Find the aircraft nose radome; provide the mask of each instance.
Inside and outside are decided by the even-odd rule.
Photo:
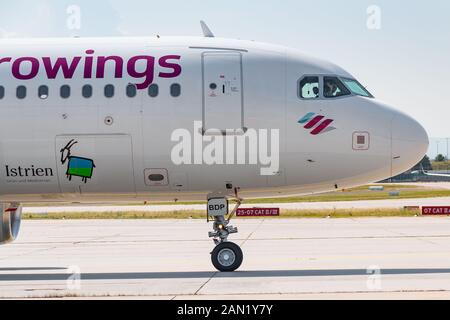
[[[402,114],[403,115],[396,115],[393,120],[392,125],[392,172],[394,176],[404,172],[410,169],[422,160],[423,157],[425,156],[429,146],[429,138],[424,128],[417,121],[410,117]]]

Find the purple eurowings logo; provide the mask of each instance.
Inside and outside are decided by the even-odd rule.
[[[8,68],[13,77],[19,80],[30,80],[35,78],[41,74],[49,79],[54,79],[58,78],[71,79],[76,75],[86,79],[102,79],[106,77],[106,72],[113,73],[110,75],[117,79],[128,77],[137,80],[135,84],[138,89],[146,89],[149,85],[153,83],[155,77],[164,78],[176,78],[181,74],[182,68],[180,64],[181,55],[166,55],[158,58],[154,56],[146,55],[138,55],[130,57],[125,57],[114,55],[97,55],[94,49],[90,49],[77,56],[65,57],[52,57],[48,56],[38,57],[29,56],[17,57],[0,57],[0,68]]]
[[[311,130],[310,134],[313,135],[317,135],[325,133],[336,129],[337,128],[331,126],[331,124],[335,121],[332,119],[326,119],[326,117],[322,115],[317,115],[316,113],[310,112],[298,121],[298,123],[304,125],[305,130],[306,129]]]

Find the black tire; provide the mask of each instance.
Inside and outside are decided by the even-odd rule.
[[[222,242],[214,248],[211,254],[212,263],[217,270],[221,272],[232,272],[238,269],[241,265],[243,261],[243,255],[242,251],[240,247],[234,243],[230,242]]]

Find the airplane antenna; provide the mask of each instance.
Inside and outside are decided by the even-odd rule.
[[[210,29],[204,21],[202,21],[204,20],[200,21],[201,26],[203,31],[204,37],[213,38],[215,37],[211,30]]]

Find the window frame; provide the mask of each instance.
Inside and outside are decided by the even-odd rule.
[[[182,87],[180,83],[173,83],[170,85],[169,92],[171,97],[174,98],[179,98],[182,94]],[[174,86],[178,86],[179,87],[179,91],[178,95],[173,95],[173,91],[172,91]]]
[[[106,84],[103,89],[103,96],[107,99],[111,99],[115,97],[116,92],[116,88],[114,84]],[[112,89],[112,94],[113,95],[109,96],[105,93],[108,91],[106,91],[108,87],[111,87]]]
[[[147,93],[150,98],[156,98],[158,97],[160,93],[160,89],[158,84],[157,83],[153,83],[151,84],[150,84],[147,90]],[[154,95],[154,96],[150,94],[150,89],[153,88],[151,87],[156,88],[156,95]]]
[[[297,80],[297,84],[296,89],[298,98],[303,101],[318,101],[329,100],[344,99],[357,96],[366,98],[375,99],[375,98],[357,79],[349,77],[345,77],[334,74],[305,74]],[[350,95],[343,95],[336,97],[325,97],[323,88],[324,86],[324,80],[326,77],[337,78],[341,81],[344,86],[350,91]],[[302,98],[300,88],[301,81],[308,77],[319,77],[319,96],[316,98]],[[367,92],[369,96],[364,96],[354,93],[347,85],[344,80],[353,81],[357,83]]]
[[[38,97],[40,100],[44,100],[48,99],[50,94],[50,90],[49,86],[45,85],[39,85],[37,89]],[[43,90],[47,92],[46,93],[45,98],[41,91]]]
[[[356,95],[345,85],[345,84],[342,79],[344,79],[343,78],[336,75],[332,76],[327,75],[323,75],[322,77],[321,75],[322,83],[322,96],[324,100],[331,100],[335,99],[346,98],[351,97]],[[334,96],[329,97],[325,96],[325,92],[324,88],[325,84],[325,78],[335,78],[339,81],[340,81],[343,86],[347,89],[349,93],[343,95],[337,96],[332,97]]]
[[[23,100],[27,98],[28,92],[28,88],[24,85],[20,85],[16,87],[16,98],[19,100]],[[24,89],[24,95],[23,97],[19,97],[19,89],[22,88]]]
[[[126,87],[125,90],[125,94],[127,98],[131,99],[136,98],[138,94],[138,90],[136,84],[129,83]],[[129,91],[130,88],[134,88],[131,90],[135,90],[133,92],[133,95],[129,95],[130,92]]]
[[[307,74],[298,79],[296,89],[298,98],[305,101],[315,101],[323,98],[323,94],[321,89],[323,80],[323,78],[321,75],[315,74]],[[302,97],[301,92],[301,88],[300,88],[302,80],[309,77],[317,77],[318,79],[319,89],[319,93],[318,97],[314,98],[306,98]]]
[[[81,88],[81,96],[85,99],[91,99],[93,97],[94,93],[94,89],[92,85],[90,84],[84,84]],[[90,95],[88,95],[88,96],[83,93],[85,93],[84,90],[87,89],[88,87],[90,91]]]
[[[66,85],[61,85],[59,89],[59,94],[60,98],[66,100],[70,98],[72,94],[72,89],[70,85],[64,84]],[[63,90],[65,89],[69,90],[67,91],[68,95],[67,96],[63,95]]]
[[[361,84],[358,80],[354,78],[344,77],[339,77],[339,78],[341,81],[352,94],[354,96],[358,96],[372,99],[376,98],[366,89],[366,87]],[[351,90],[345,82],[345,80],[354,82],[358,84],[367,94],[367,96],[362,95],[354,93],[353,90]]]

